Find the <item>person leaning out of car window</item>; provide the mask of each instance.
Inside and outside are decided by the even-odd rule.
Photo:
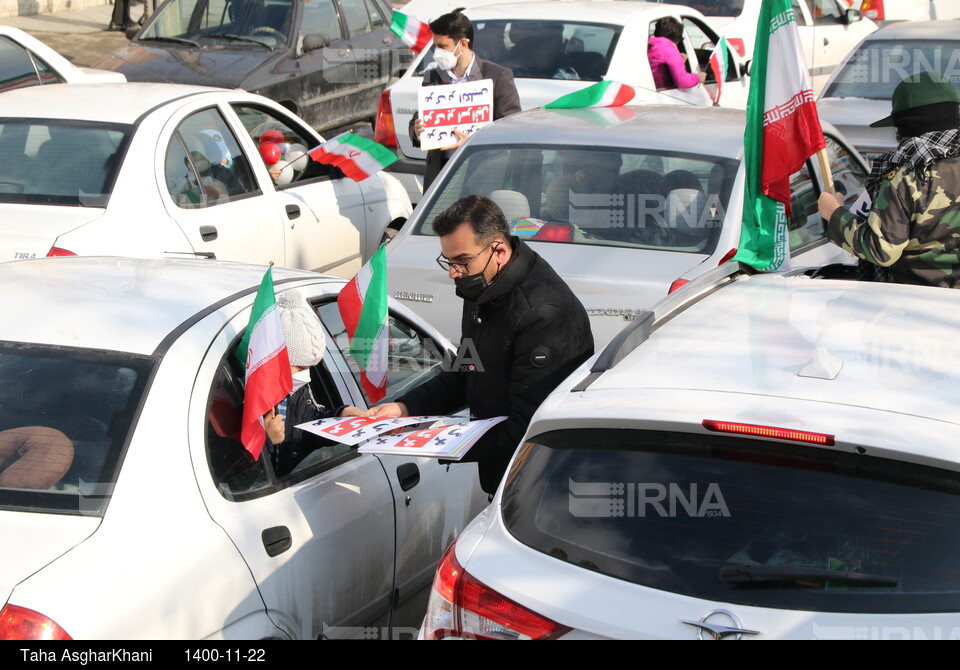
[[[317,401],[310,384],[311,367],[320,364],[324,354],[326,343],[323,327],[317,315],[299,291],[290,288],[277,296],[277,307],[286,341],[293,380],[293,390],[281,404],[264,417],[264,426],[270,442],[276,447],[275,457],[278,461],[279,471],[288,472],[310,450],[302,448],[304,440],[311,439],[311,435],[293,427],[299,424],[330,416],[360,416],[365,413],[357,407],[345,405],[329,408]]]
[[[705,81],[706,73],[700,72],[695,74],[686,70],[687,55],[681,52],[679,47],[682,43],[683,31],[682,23],[672,17],[663,17],[655,23],[654,36],[648,40],[648,59],[657,89],[693,88]]]

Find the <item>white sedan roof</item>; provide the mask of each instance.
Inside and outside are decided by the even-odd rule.
[[[4,93],[2,116],[48,119],[62,119],[133,124],[144,114],[171,101],[191,96],[229,92],[229,89],[173,84],[132,82],[128,83],[87,84],[65,84],[27,87]]]
[[[264,266],[206,260],[153,260],[95,257],[63,257],[0,263],[0,311],[8,316],[0,322],[0,340],[118,351],[151,355],[171,332],[213,306],[223,306],[244,295],[254,296],[266,270]],[[274,268],[274,283],[280,284],[299,279],[329,283],[330,292],[337,293],[345,281],[305,271]]]
[[[555,2],[533,2],[518,4],[507,3],[486,5],[464,11],[473,20],[494,19],[560,20],[570,22],[601,23],[623,25],[634,17],[648,11],[652,11],[658,16],[669,13],[669,9],[660,3],[650,2],[598,2],[594,0],[575,0],[559,5]],[[691,8],[683,7],[684,13],[692,13]]]

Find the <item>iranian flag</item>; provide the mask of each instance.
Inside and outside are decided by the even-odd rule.
[[[415,53],[419,54],[432,40],[432,33],[428,24],[422,22],[415,18],[393,9],[392,18],[391,31],[403,40],[411,49]]]
[[[284,336],[274,294],[271,265],[265,274],[257,293],[248,325],[238,349],[238,356],[245,367],[245,385],[241,435],[241,442],[254,459],[259,457],[266,438],[263,416],[292,391],[292,375]]]
[[[799,170],[811,155],[826,147],[815,104],[815,99],[799,38],[796,16],[789,0],[763,0],[757,30],[744,140],[744,160],[746,171],[743,218],[740,245],[734,260],[741,261],[758,270],[771,271],[788,268],[789,262],[789,238],[787,221],[790,211],[790,175]]]
[[[616,82],[604,80],[575,92],[563,96],[545,105],[545,109],[601,108],[606,107],[617,107],[627,104],[635,95],[635,89],[631,86]]]
[[[717,89],[715,98],[713,99],[714,104],[718,104],[721,96],[723,83],[725,82],[729,60],[728,44],[725,37],[721,37],[718,43],[709,58],[709,66],[715,77]]]
[[[387,377],[387,357],[389,341],[386,264],[386,248],[382,245],[371,259],[341,291],[338,297],[338,307],[350,341],[350,352],[361,368],[361,383],[371,404],[380,400],[386,395]]]
[[[363,180],[385,168],[398,159],[390,150],[375,142],[347,131],[309,151],[309,156],[319,163],[332,165],[341,169],[347,177],[358,182]]]

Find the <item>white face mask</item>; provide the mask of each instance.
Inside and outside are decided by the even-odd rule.
[[[457,61],[460,54],[456,53],[456,46],[453,52],[443,49],[436,48],[434,54],[434,60],[441,69],[446,70],[452,70],[457,65]]]
[[[310,382],[310,370],[306,369],[292,374],[293,386],[291,393],[295,392]]]

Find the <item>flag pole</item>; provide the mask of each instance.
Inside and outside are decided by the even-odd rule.
[[[823,181],[825,192],[833,194],[835,190],[830,164],[827,155],[825,147],[816,153]]]

